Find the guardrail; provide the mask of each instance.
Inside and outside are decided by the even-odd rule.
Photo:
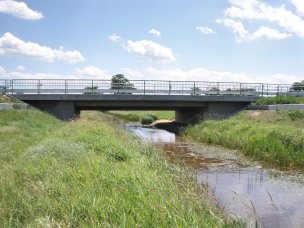
[[[227,82],[215,82],[193,81],[173,81],[151,80],[132,80],[120,83],[114,83],[110,80],[89,80],[41,79],[23,79],[1,80],[0,78],[0,93],[7,94],[116,94],[167,95],[216,95],[255,96],[270,96],[283,95],[304,96],[304,86],[297,88],[287,84],[275,84],[253,83]]]

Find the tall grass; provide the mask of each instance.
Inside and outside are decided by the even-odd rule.
[[[146,116],[152,115],[153,116],[157,117],[157,119],[164,119],[171,120],[175,118],[175,112],[173,111],[111,111],[109,113],[122,119],[129,121],[139,121]]]
[[[246,155],[251,156],[256,159],[268,162],[281,167],[294,167],[303,168],[304,164],[304,134],[303,130],[288,123],[292,122],[293,115],[289,116],[289,112],[280,111],[282,112],[247,112],[245,111],[225,120],[215,121],[209,120],[195,126],[188,128],[185,133],[186,137],[202,142],[220,145],[230,148],[238,149]],[[269,116],[270,114],[274,120],[275,115],[281,117],[276,120],[268,121]],[[304,119],[297,120],[301,121],[303,126]],[[263,113],[266,113],[265,118],[263,118]],[[256,116],[250,114],[256,114]]]
[[[102,113],[87,113],[80,120],[69,123],[61,122],[46,114],[31,110],[9,110],[0,112],[0,157],[1,161],[0,174],[0,227],[12,226],[45,227],[67,226],[74,227],[86,226],[163,227],[213,227],[226,225],[221,212],[214,205],[209,198],[204,189],[200,189],[190,177],[182,170],[167,163],[161,153],[150,145],[144,143],[134,136],[108,124],[109,120]]]
[[[274,96],[276,97],[260,98],[258,99],[252,104],[257,105],[268,105],[285,104],[304,104],[304,97],[286,96]]]

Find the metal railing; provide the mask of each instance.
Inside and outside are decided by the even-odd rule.
[[[121,94],[144,95],[214,95],[255,96],[268,96],[285,95],[304,96],[304,88],[300,88],[298,89],[291,85],[287,84],[275,84],[253,83],[227,82],[216,82],[194,81],[173,81],[151,80],[132,80],[122,83],[114,83],[110,80],[86,80],[44,79],[23,79],[1,80],[0,78],[0,93],[7,94]]]

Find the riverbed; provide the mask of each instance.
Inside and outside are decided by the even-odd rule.
[[[282,171],[264,167],[260,164],[245,157],[236,151],[220,147],[201,144],[199,143],[186,141],[172,133],[163,130],[152,128],[146,128],[133,123],[124,124],[124,128],[133,132],[141,138],[162,148],[169,161],[175,164],[192,169],[196,174],[197,182],[208,185],[211,194],[217,198],[219,206],[222,207],[229,216],[243,220],[250,226],[269,227],[304,227],[304,174],[291,171]]]

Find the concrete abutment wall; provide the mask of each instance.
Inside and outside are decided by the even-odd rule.
[[[203,108],[202,108],[180,109],[175,111],[175,121],[179,123],[186,124],[196,124],[204,120],[205,119],[223,119],[228,117],[240,111],[245,110],[249,103],[239,102],[210,102]]]
[[[62,120],[68,121],[73,119],[79,117],[80,113],[80,110],[76,108],[75,103],[72,101],[27,101],[30,105],[41,110],[49,113]]]

